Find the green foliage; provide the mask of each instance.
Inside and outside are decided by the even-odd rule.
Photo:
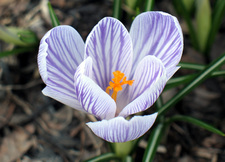
[[[8,55],[13,55],[34,50],[38,45],[39,41],[35,33],[30,30],[26,29],[22,29],[14,27],[9,27],[1,26],[0,24],[0,39],[5,42],[8,43],[12,44],[16,46],[16,48],[9,51],[6,51],[0,52],[0,58],[3,57],[10,56]],[[53,26],[57,26],[60,25],[59,21],[53,9],[52,8],[50,3],[48,2],[49,13],[51,18],[52,24]]]
[[[180,85],[183,85],[188,83],[194,79],[198,74],[199,73],[193,73],[195,74],[184,75],[186,76],[174,77],[172,78],[168,81],[164,90],[166,90],[176,87]],[[179,63],[179,66],[184,69],[188,69],[200,71],[204,70],[207,67],[204,65],[189,63],[181,63],[183,62]],[[219,70],[212,72],[210,76],[208,77],[216,77],[221,76],[225,77],[225,70]]]
[[[200,51],[203,52],[204,52],[205,48],[206,48],[207,42],[211,27],[211,9],[210,5],[209,0],[197,0],[196,3],[197,1],[196,9],[197,7],[196,16],[196,21],[197,27],[196,31],[199,44]]]
[[[113,17],[119,19],[120,19],[121,13],[121,5],[122,1],[120,0],[114,0],[113,11]]]
[[[99,156],[97,156],[95,157],[85,161],[86,162],[104,162],[112,160],[118,161],[119,162],[120,158],[117,157],[116,154],[112,153],[105,153],[107,154],[103,154]]]
[[[129,8],[134,9],[135,9],[137,4],[137,0],[125,0],[125,2]]]
[[[176,10],[178,14],[182,16],[186,22],[187,26],[189,30],[189,34],[190,36],[191,42],[193,46],[196,50],[199,50],[199,43],[197,37],[196,31],[194,26],[192,22],[191,16],[183,2],[184,1],[178,0],[173,0],[173,3]]]
[[[186,116],[182,116],[180,115],[174,116],[166,120],[164,120],[164,116],[165,112],[171,109],[173,105],[179,101],[186,95],[190,92],[197,86],[205,80],[211,75],[217,72],[215,71],[225,63],[225,52],[223,55],[204,68],[204,66],[192,66],[196,69],[202,71],[197,75],[190,76],[194,78],[188,79],[189,81],[190,79],[189,84],[188,84],[182,89],[170,100],[167,103],[163,104],[160,98],[156,101],[161,101],[155,105],[158,107],[158,122],[159,122],[157,126],[150,135],[146,151],[145,152],[143,161],[153,161],[156,151],[157,148],[161,140],[163,133],[167,128],[171,122],[178,120],[184,121],[198,126],[203,128],[214,133],[224,136],[224,133],[219,130],[216,128],[204,122],[194,118]],[[182,64],[187,67],[191,68],[191,66],[187,64]],[[187,82],[186,81],[185,78],[183,81]]]
[[[130,141],[122,143],[111,143],[111,146],[113,150],[117,156],[118,157],[124,158],[128,156],[132,151],[134,147],[136,144],[137,140],[132,140],[134,141]]]
[[[186,22],[187,26],[189,30],[189,34],[194,48],[202,53],[207,57],[209,57],[210,50],[214,41],[216,35],[218,31],[225,13],[225,1],[223,0],[216,0],[214,6],[211,5],[209,0],[196,0],[194,4],[192,0],[173,0],[173,3],[176,10],[178,14],[182,16]],[[194,8],[196,9],[195,14],[194,12],[195,17],[194,21],[192,21],[193,9]]]
[[[156,128],[153,129],[149,138],[147,148],[146,148],[142,162],[149,162],[153,161],[155,154],[157,150],[158,146],[160,143],[160,142],[165,130],[165,125],[162,123],[161,123],[157,125]]]
[[[152,11],[154,6],[154,0],[124,0],[126,1],[118,0],[114,0],[113,11],[113,17],[120,19],[121,15],[122,6],[123,6],[125,11],[127,11],[127,13],[133,20],[133,16],[137,16],[139,14],[144,11]]]
[[[16,46],[15,48],[9,51],[6,51],[0,52],[0,58],[21,53],[30,51],[37,47],[39,41],[35,33],[27,29],[23,29],[14,27],[10,27],[0,26],[0,39],[5,42],[8,43],[12,44]]]
[[[190,14],[192,10],[194,5],[195,0],[182,0],[183,3],[186,9]]]
[[[210,32],[208,38],[207,44],[205,49],[203,50],[206,50],[202,53],[205,53],[207,56],[208,54],[209,53],[213,43],[215,39],[215,37],[218,31],[225,14],[225,1],[223,0],[217,0],[214,8],[212,14],[212,23]]]
[[[19,46],[33,46],[38,44],[38,40],[35,33],[29,30],[17,28],[15,27],[10,27],[0,26],[0,39],[7,43],[10,43]]]
[[[225,63],[225,53],[222,55],[207,66],[206,69],[202,70],[192,81],[177,93],[174,97],[161,107],[161,108],[158,112],[158,114],[159,116],[164,114],[167,111],[176,103],[179,101],[186,95],[190,92],[201,83],[205,80],[215,71]]]
[[[22,53],[27,52],[34,50],[34,48],[32,47],[22,47],[18,48],[18,47],[14,49],[13,50],[0,52],[0,58],[5,57],[10,55],[14,55]]]
[[[171,122],[178,121],[182,121],[187,122],[200,127],[213,133],[223,136],[225,136],[225,134],[224,133],[213,126],[200,120],[194,118],[189,116],[181,115],[176,115],[172,117],[168,119],[167,118],[167,123],[170,124]]]
[[[48,7],[51,20],[53,28],[54,27],[61,25],[60,24],[60,23],[57,16],[56,15],[49,1],[48,3]]]
[[[154,7],[154,0],[146,0],[145,4],[146,3],[145,11],[152,11]]]

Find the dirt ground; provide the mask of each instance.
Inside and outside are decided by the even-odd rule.
[[[41,91],[45,86],[42,81],[38,72],[37,60],[38,46],[33,51],[3,58],[0,59],[0,162],[17,161],[27,162],[40,161],[56,162],[69,161],[73,161],[78,162],[108,152],[110,147],[102,140],[95,136],[85,124],[86,122],[90,121],[92,117],[61,104],[56,101],[44,96]],[[186,123],[176,122],[171,125],[158,149],[155,159],[156,162],[219,162],[225,161],[225,141],[224,137],[218,136],[200,128]],[[225,133],[225,89],[224,78],[220,77],[207,80],[193,91],[180,102],[174,106],[172,110],[167,113],[167,116],[178,114],[188,115],[200,119],[213,125]],[[101,18],[112,15],[112,0],[50,0],[51,3],[59,19],[61,24],[71,25],[78,30],[84,40],[93,27]],[[13,26],[31,29],[36,33],[39,39],[51,28],[51,22],[48,13],[48,9],[46,4],[47,0],[0,0],[0,25]],[[178,17],[183,30],[185,42],[184,53],[181,61],[205,64],[204,57],[193,49],[190,42],[186,25],[182,19]],[[225,52],[225,20],[223,23],[217,36],[211,54],[211,60]],[[173,15],[177,16],[170,1],[161,0],[156,2],[154,10],[158,10],[168,12]],[[142,139],[135,155],[135,161],[141,161],[149,134],[149,131]],[[177,87],[163,94],[164,102],[173,96],[182,87]],[[125,12],[127,6],[123,6],[123,14],[122,21],[128,29],[131,22]],[[0,51],[10,50],[13,46],[0,41]],[[175,75],[180,76],[187,74],[192,73],[194,71],[185,70],[181,70]]]

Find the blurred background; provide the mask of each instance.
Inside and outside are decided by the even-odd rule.
[[[45,33],[52,28],[52,24],[47,3],[47,0],[0,0],[0,161],[4,162],[13,161],[20,161],[24,162],[39,161],[57,162],[66,161],[82,161],[109,151],[109,146],[102,140],[95,136],[85,124],[92,119],[92,117],[61,104],[56,101],[44,96],[41,92],[45,86],[42,81],[39,74],[37,64],[37,58],[39,42]],[[218,57],[225,52],[225,27],[224,10],[220,15],[220,23],[218,23],[215,34],[210,37],[210,31],[216,23],[213,18],[216,7],[217,1],[199,0],[195,2],[191,0],[185,1],[181,5],[178,1],[158,0],[154,4],[153,10],[167,12],[177,17],[183,30],[184,40],[184,49],[182,62],[206,65]],[[214,134],[198,127],[184,122],[174,122],[168,128],[157,150],[155,161],[160,162],[220,162],[225,161],[225,141],[224,137]],[[186,96],[169,111],[166,115],[182,114],[197,118],[211,124],[225,133],[225,89],[224,76],[208,79]],[[49,0],[58,18],[61,25],[70,25],[78,31],[84,40],[99,20],[106,16],[112,16],[116,13],[113,9],[114,3],[112,0]],[[134,17],[145,10],[146,5],[144,1],[124,0],[120,5],[121,9],[118,17],[128,29],[128,31]],[[136,161],[141,161],[147,145],[148,138],[151,132],[150,130],[141,140],[133,156]],[[165,103],[184,86],[182,84],[164,92],[162,97]],[[188,69],[180,69],[175,76],[176,77],[192,74],[196,71]],[[185,5],[187,10],[188,16],[183,14],[182,5]],[[156,110],[152,108],[144,113],[147,114]]]

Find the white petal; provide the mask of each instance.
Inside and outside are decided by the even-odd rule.
[[[118,117],[108,120],[104,120],[96,122],[91,122],[87,123],[87,124],[96,135],[100,137],[109,142],[123,142],[130,141],[136,139],[140,137],[150,129],[155,121],[156,117],[157,117],[157,113],[155,113],[151,115],[141,116],[135,116],[130,120],[128,121],[122,117]]]

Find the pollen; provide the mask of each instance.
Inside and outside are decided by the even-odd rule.
[[[125,80],[127,79],[124,73],[123,73],[119,71],[115,71],[113,72],[114,78],[113,77],[112,81],[109,82],[109,86],[106,89],[106,94],[107,92],[110,96],[110,90],[112,91],[112,95],[111,96],[114,100],[116,103],[117,95],[118,91],[121,91],[123,89],[122,86],[123,85],[127,84],[131,86],[132,85],[134,80]]]

